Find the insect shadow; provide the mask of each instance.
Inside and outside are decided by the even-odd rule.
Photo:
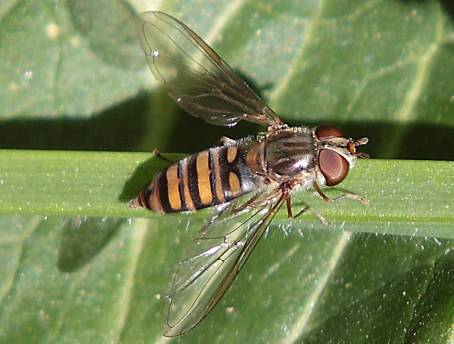
[[[127,220],[118,218],[70,217],[65,222],[62,229],[58,253],[58,268],[64,272],[72,272],[81,268],[91,261],[111,240]]]
[[[181,154],[165,154],[165,158],[170,160],[167,161],[157,156],[155,152],[150,152],[150,158],[140,164],[134,171],[130,178],[126,181],[120,194],[118,198],[119,202],[125,203],[129,202],[133,197],[135,197],[140,190],[149,183],[151,177],[153,177],[161,170],[168,166],[172,162],[177,160],[182,157]]]

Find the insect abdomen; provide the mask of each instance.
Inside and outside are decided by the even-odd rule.
[[[235,146],[231,147],[221,146],[212,148],[184,158],[162,170],[138,196],[130,202],[130,207],[144,207],[157,212],[166,213],[196,210],[227,202],[257,188],[249,174],[244,163],[244,158],[240,151],[240,147]]]

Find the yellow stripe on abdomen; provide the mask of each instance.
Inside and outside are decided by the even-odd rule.
[[[181,197],[179,189],[179,185],[181,181],[178,175],[178,164],[174,164],[169,166],[166,173],[168,193],[168,197],[169,203],[171,208],[176,211],[181,210],[182,206]]]
[[[211,187],[211,183],[210,179],[211,171],[209,165],[209,150],[201,152],[197,155],[196,166],[198,179],[197,184],[198,182],[198,188],[200,200],[203,205],[210,205],[213,201],[213,197]]]
[[[242,194],[242,190],[239,177],[238,176],[235,172],[230,172],[229,175],[229,180],[230,190],[233,196],[237,196],[241,194]]]

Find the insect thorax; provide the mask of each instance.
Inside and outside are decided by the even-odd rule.
[[[256,145],[248,150],[246,154],[246,163],[251,170],[268,180],[268,183],[275,183],[279,184],[290,180],[294,180],[304,188],[308,188],[315,179],[316,173],[316,142],[312,130],[305,128],[288,128],[279,132],[270,134]]]

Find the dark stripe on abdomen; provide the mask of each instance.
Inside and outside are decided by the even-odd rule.
[[[145,200],[149,209],[161,212],[170,213],[191,210],[196,210],[224,203],[236,198],[257,188],[253,180],[253,176],[250,176],[239,147],[233,147],[219,146],[194,154],[178,161],[159,173],[146,189]]]
[[[245,193],[242,187],[242,183],[243,175],[240,170],[240,165],[242,161],[238,147],[222,147],[222,149],[219,149],[219,162],[221,179],[221,183],[225,200],[229,201],[240,196]]]
[[[153,210],[152,206],[154,202],[159,202],[164,212],[171,212],[172,210],[170,205],[168,196],[167,179],[166,175],[167,173],[167,168],[161,171],[155,178],[152,182],[154,188],[152,188],[151,193],[146,197],[150,202],[150,206]],[[153,203],[153,198],[156,198]]]
[[[184,181],[188,183],[189,191],[194,206],[193,210],[200,209],[204,207],[200,199],[198,188],[198,175],[196,163],[198,154],[193,154],[187,158],[186,171],[187,169],[187,180]]]

